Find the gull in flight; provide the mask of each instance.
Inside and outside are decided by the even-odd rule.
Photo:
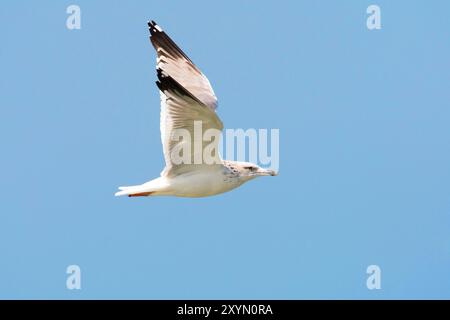
[[[217,99],[208,80],[187,56],[155,22],[148,22],[151,42],[157,53],[157,63],[156,67],[158,80],[156,83],[160,91],[161,105],[160,126],[164,157],[166,165],[160,177],[140,185],[124,187],[119,187],[119,191],[114,195],[118,196],[127,195],[131,197],[165,195],[183,197],[203,197],[219,194],[233,189],[254,178],[261,176],[272,176],[277,175],[274,171],[262,168],[252,163],[222,160],[218,152],[219,138],[208,141],[194,141],[195,131],[200,125],[200,130],[222,132],[223,125],[216,112],[217,104]],[[201,161],[207,147],[210,152],[210,161]],[[182,140],[178,133],[185,133]],[[184,161],[178,161],[181,153]]]

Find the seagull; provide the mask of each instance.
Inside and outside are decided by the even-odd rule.
[[[262,168],[254,163],[222,160],[218,152],[211,152],[212,163],[191,161],[174,161],[173,154],[188,143],[195,145],[188,147],[187,151],[193,151],[191,155],[187,152],[188,160],[198,159],[198,154],[202,155],[206,147],[218,149],[219,139],[210,142],[200,141],[200,148],[195,147],[196,141],[192,141],[195,136],[195,123],[200,123],[202,130],[214,130],[221,132],[224,127],[216,112],[217,106],[217,99],[208,79],[191,60],[160,27],[155,21],[148,22],[150,34],[150,40],[157,53],[157,59],[156,68],[158,80],[156,84],[159,89],[161,102],[160,121],[160,127],[165,163],[165,167],[158,178],[140,185],[120,187],[115,196],[144,197],[161,195],[183,197],[205,197],[219,194],[232,190],[257,177],[264,176],[273,176],[277,174],[275,171]],[[189,134],[191,140],[174,139],[175,133],[181,130]]]

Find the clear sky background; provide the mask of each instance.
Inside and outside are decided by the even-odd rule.
[[[131,299],[196,298],[298,299],[309,298],[450,298],[450,1],[197,1],[6,1],[0,8],[0,298],[60,298],[64,299],[121,298]],[[280,128],[280,175],[257,179],[232,192],[209,198],[114,198],[117,186],[141,183],[158,176],[164,165],[159,136],[159,94],[155,85],[155,53],[149,42],[146,21],[154,18],[208,76],[219,99],[219,114],[227,128]],[[369,31],[366,26],[366,9],[371,3],[381,6],[382,30]],[[66,29],[66,7],[72,3],[81,6],[81,30]],[[72,264],[80,265],[82,290],[66,289],[66,267]],[[381,267],[381,290],[366,289],[366,268],[373,263]]]

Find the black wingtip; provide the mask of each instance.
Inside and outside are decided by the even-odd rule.
[[[150,33],[152,36],[156,34],[163,33],[161,27],[153,20],[147,22],[149,29]]]

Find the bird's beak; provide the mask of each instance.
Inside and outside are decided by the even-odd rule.
[[[276,176],[277,174],[278,173],[273,170],[265,169],[259,169],[257,172],[258,175],[265,176]]]

